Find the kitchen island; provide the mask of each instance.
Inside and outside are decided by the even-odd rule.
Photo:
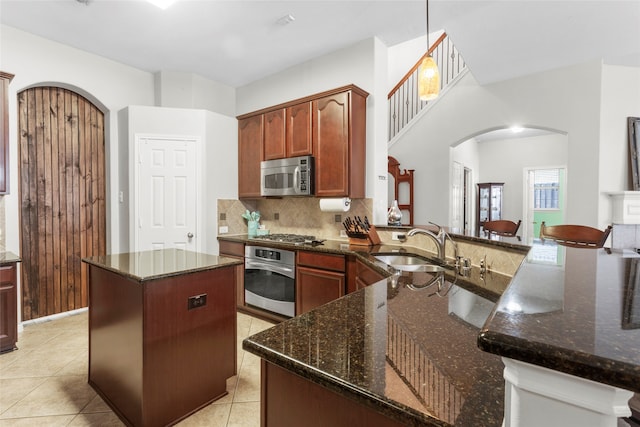
[[[226,394],[226,380],[237,372],[236,359],[235,266],[240,262],[234,259],[174,249],[159,250],[83,258],[89,269],[89,383],[126,425],[141,426],[171,425]]]

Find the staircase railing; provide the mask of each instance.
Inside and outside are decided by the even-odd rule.
[[[418,70],[421,60],[430,53],[439,66],[441,91],[465,69],[466,64],[446,33],[443,33],[429,49],[392,90],[388,95],[389,109],[389,140],[393,139],[429,102],[418,99]]]

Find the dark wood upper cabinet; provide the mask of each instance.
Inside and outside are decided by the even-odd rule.
[[[269,112],[264,114],[264,160],[279,159],[287,157],[285,139],[286,135],[285,126],[285,108]]]
[[[263,115],[258,115],[239,119],[238,126],[238,198],[253,198],[260,197],[260,163],[263,158]]]
[[[313,153],[316,163],[316,197],[337,197],[348,196],[354,198],[365,198],[366,142],[366,93],[354,88],[339,93],[331,94],[313,101]]]
[[[312,155],[312,149],[311,122],[312,118],[311,111],[311,102],[304,102],[304,103],[282,108],[264,113],[264,160],[287,158],[308,155]]]
[[[8,88],[10,81],[13,79],[14,75],[0,71],[0,195],[9,194],[9,135]]]
[[[312,154],[312,102],[305,102],[303,103],[294,105],[286,109],[286,116],[287,124],[286,129],[287,135],[286,139],[287,151],[287,157],[294,157],[308,155]]]
[[[250,198],[260,197],[260,160],[266,160],[311,155],[315,156],[316,181],[315,185],[317,197],[342,197],[365,198],[366,148],[366,99],[369,94],[353,84],[239,116],[239,197]]]

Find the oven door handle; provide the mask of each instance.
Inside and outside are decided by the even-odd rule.
[[[261,262],[247,259],[245,262],[245,269],[256,269],[268,271],[275,273],[284,275],[291,278],[295,278],[294,275],[294,268],[266,263]]]

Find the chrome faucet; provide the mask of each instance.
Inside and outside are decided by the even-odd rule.
[[[445,244],[448,237],[453,246],[454,250],[454,260],[458,261],[458,250],[457,245],[445,230],[439,225],[432,222],[428,222],[438,228],[437,234],[431,231],[426,229],[416,228],[410,230],[407,234],[407,236],[413,236],[416,234],[422,234],[428,236],[433,239],[436,244],[437,252],[437,256],[439,260],[445,263],[446,259],[445,252]]]

